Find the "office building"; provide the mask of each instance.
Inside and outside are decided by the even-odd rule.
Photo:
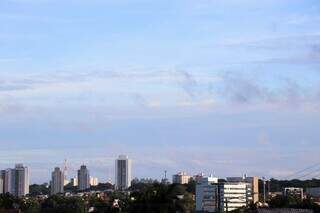
[[[229,182],[219,183],[218,178],[212,177],[204,177],[196,184],[196,210],[204,212],[226,212],[234,210],[248,205],[247,193],[247,184],[242,182]]]
[[[78,171],[78,189],[81,190],[86,190],[90,188],[90,176],[89,171],[85,165],[82,165]]]
[[[175,184],[185,184],[189,183],[190,179],[190,175],[189,177],[186,172],[181,172],[172,176],[172,182]]]
[[[132,181],[131,172],[132,161],[125,155],[121,155],[116,159],[115,164],[115,181],[116,189],[122,191],[128,189],[131,185],[131,179]]]
[[[259,202],[259,178],[257,177],[248,177],[245,175],[242,177],[227,177],[227,182],[240,182],[247,183],[247,194],[249,204],[250,202],[255,204],[255,203]]]
[[[59,193],[63,193],[64,191],[64,174],[59,167],[56,167],[52,173],[51,186],[51,195],[57,194]]]
[[[218,186],[218,178],[212,177],[202,177],[201,179],[199,178],[197,182],[196,189],[196,211],[209,212],[218,212],[220,204],[219,205]]]
[[[243,207],[247,206],[248,202],[247,195],[248,194],[247,189],[247,184],[242,182],[234,183],[227,182],[221,184],[220,190],[219,195],[220,193],[220,199],[223,204],[222,210],[226,212],[230,211]]]
[[[94,177],[90,177],[90,185],[93,186],[97,186],[98,184],[98,178]]]

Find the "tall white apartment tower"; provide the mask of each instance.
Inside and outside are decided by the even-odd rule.
[[[116,158],[115,165],[115,181],[116,189],[121,191],[125,190],[131,186],[131,178],[132,180],[131,173],[131,169],[132,163],[128,156],[124,155],[120,155],[117,160]]]
[[[85,165],[82,165],[78,171],[78,189],[81,190],[85,190],[90,188],[90,176],[89,171]]]
[[[59,193],[63,193],[64,191],[64,177],[65,179],[64,172],[58,167],[56,167],[52,173],[51,186],[51,195],[57,194]]]
[[[23,166],[23,164],[16,164],[15,167],[14,171],[15,179],[14,177],[15,181],[14,188],[15,188],[14,193],[11,193],[14,195],[18,197],[21,197],[27,195],[29,192],[29,173],[28,168]]]

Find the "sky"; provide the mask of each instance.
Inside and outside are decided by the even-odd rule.
[[[165,169],[171,175],[180,171],[187,171],[190,175],[202,172],[220,177],[250,175],[280,178],[286,178],[296,171],[320,162],[319,130],[320,122],[320,1],[313,0],[104,0],[0,0],[0,168],[5,169],[21,162],[30,167],[32,183],[48,182],[54,166],[62,166],[65,158],[68,163],[68,178],[74,177],[81,164],[87,164],[92,176],[97,177],[103,182],[114,178],[114,160],[121,154],[127,154],[133,161],[133,177],[163,178]],[[307,177],[320,177],[320,169],[319,172]]]

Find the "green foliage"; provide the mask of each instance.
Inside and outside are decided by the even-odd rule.
[[[41,213],[52,213],[56,212],[63,213],[85,213],[87,208],[86,205],[85,201],[81,198],[77,198],[73,197],[71,198],[55,195],[46,199],[44,203],[42,203],[41,209]]]
[[[30,184],[29,190],[29,194],[34,197],[40,195],[49,195],[50,191],[50,190],[47,186],[46,184],[42,184],[40,185],[36,184],[32,184],[31,186]]]
[[[186,191],[186,186],[180,185],[169,185],[163,184],[155,183],[146,187],[141,187],[141,190],[133,192],[130,196],[129,202],[130,202],[128,211],[137,213],[142,212],[158,213],[177,212],[192,212],[194,208],[194,203],[191,194]]]
[[[320,207],[319,205],[315,203],[309,198],[302,200],[296,197],[292,196],[281,196],[279,195],[269,200],[271,201],[268,202],[270,208],[291,208],[306,209],[310,209],[314,210],[314,213],[320,213]]]
[[[12,209],[14,208],[14,204],[17,203],[17,199],[15,197],[8,193],[4,194],[0,194],[0,208],[3,209]]]
[[[320,179],[302,180],[292,179],[294,180],[281,180],[271,179],[270,182],[270,191],[273,192],[277,192],[282,191],[283,188],[288,187],[298,187],[303,188],[316,187],[320,187]]]

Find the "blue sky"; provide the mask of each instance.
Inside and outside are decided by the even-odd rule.
[[[302,168],[320,161],[319,152],[320,80],[320,3],[316,0],[179,0],[173,1],[119,0],[1,0],[0,5],[0,118],[0,168],[12,167],[15,162],[23,162],[31,168],[33,182],[48,181],[52,169],[67,158],[70,166],[69,177],[73,176],[81,163],[87,164],[93,176],[97,176],[103,181],[113,177],[114,160],[118,154],[128,154],[134,161],[134,176],[141,177],[161,178],[165,169],[171,174],[183,170],[191,174],[200,172],[211,173],[221,176],[249,174],[270,177],[283,178]]]

